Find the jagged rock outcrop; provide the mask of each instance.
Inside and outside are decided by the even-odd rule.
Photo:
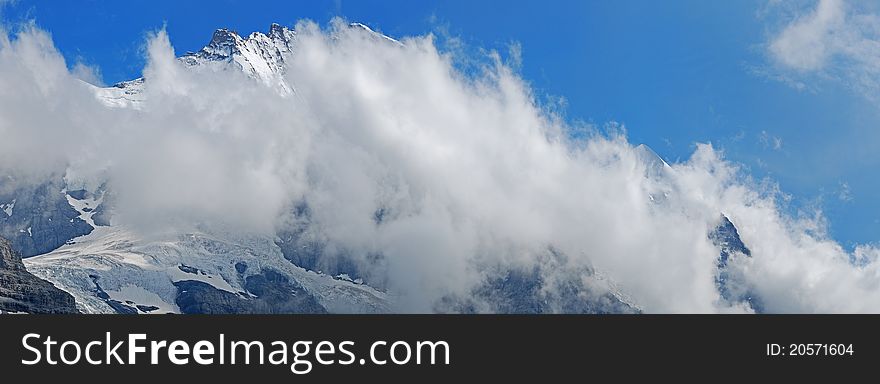
[[[764,311],[763,304],[759,297],[743,282],[743,278],[739,275],[739,271],[729,267],[730,260],[735,257],[752,257],[751,252],[740,237],[736,227],[728,217],[722,214],[720,222],[708,236],[711,241],[721,250],[717,262],[718,271],[716,277],[716,285],[723,300],[729,303],[745,303],[756,312],[760,313]]]
[[[191,280],[178,281],[174,283],[178,290],[176,302],[182,313],[189,314],[272,314],[295,313],[302,314],[327,313],[326,309],[321,305],[315,297],[308,292],[297,282],[278,272],[270,269],[263,269],[260,274],[245,277],[244,287],[247,291],[236,294],[217,289],[207,283]]]
[[[19,254],[13,250],[10,241],[0,237],[0,312],[49,313],[77,313],[76,304],[73,296],[57,288],[49,282],[38,278],[27,271]]]

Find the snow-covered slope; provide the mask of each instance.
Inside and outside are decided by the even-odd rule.
[[[273,23],[267,33],[255,32],[243,38],[237,32],[223,28],[216,30],[208,44],[197,52],[189,52],[177,59],[192,70],[205,70],[220,69],[231,66],[242,71],[254,79],[262,82],[268,87],[283,96],[293,94],[293,88],[283,78],[285,57],[293,52],[296,39],[295,30]],[[92,87],[97,98],[112,107],[139,108],[145,100],[143,91],[146,80],[142,77],[134,80],[121,82],[109,87]]]
[[[91,234],[77,238],[53,252],[25,259],[26,268],[40,278],[47,280],[74,296],[81,311],[87,313],[179,313],[183,290],[179,289],[182,282],[197,282],[204,289],[226,292],[226,302],[234,296],[236,303],[223,302],[242,312],[274,312],[274,302],[260,301],[260,292],[255,292],[255,277],[270,274],[285,279],[293,294],[307,295],[320,305],[315,310],[339,313],[364,313],[387,312],[390,308],[388,296],[367,286],[304,270],[286,260],[271,238],[256,236],[242,236],[226,233],[172,233],[148,239],[141,238],[137,231],[119,227],[97,227]],[[205,307],[216,305],[210,298],[200,297]]]
[[[84,83],[91,88],[97,98],[108,106],[112,107],[140,109],[145,99],[143,95],[144,82],[143,78],[118,83],[111,87],[97,87],[87,83]]]
[[[194,70],[205,70],[220,69],[231,66],[242,71],[252,78],[261,82],[281,96],[288,96],[295,92],[295,88],[284,79],[284,64],[289,54],[295,54],[296,38],[296,30],[278,24],[272,23],[267,33],[253,32],[244,38],[235,31],[224,28],[215,30],[209,43],[197,52],[188,52],[177,60]],[[140,78],[122,82],[109,87],[92,87],[97,98],[109,106],[139,109],[145,99],[143,92],[146,79]],[[393,44],[402,45],[399,41],[375,31],[361,23],[350,23],[348,27],[366,32],[370,36]]]
[[[245,38],[232,31],[224,28],[215,31],[209,44],[197,52],[190,52],[178,59],[188,66],[197,68],[218,65],[234,65],[250,76],[261,81],[268,86],[285,95],[292,93],[292,89],[283,78],[285,57],[292,52],[296,36],[295,31],[276,24],[272,24],[268,33],[254,32]]]

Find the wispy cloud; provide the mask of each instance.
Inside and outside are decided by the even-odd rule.
[[[848,183],[844,182],[841,182],[839,187],[838,194],[838,200],[845,202],[849,202],[853,200],[851,189]]]
[[[782,19],[781,27],[771,37],[767,45],[769,55],[782,73],[771,76],[779,78],[801,89],[806,87],[805,82],[817,79],[835,79],[875,100],[879,100],[880,82],[880,16],[874,12],[875,7],[866,2],[839,0],[818,0],[804,7],[803,2],[783,1],[771,1],[771,8],[785,9],[795,8],[793,12],[776,12],[777,16]]]
[[[819,0],[815,8],[809,13],[798,17],[785,27],[773,40],[769,45],[770,53],[783,65],[801,71],[811,71],[823,69],[831,56],[842,52],[846,46],[853,44],[852,34],[846,21],[846,13],[843,0]]]
[[[758,140],[761,145],[765,148],[776,150],[781,150],[783,143],[782,139],[776,136],[772,135],[765,130],[763,130],[758,136]]]

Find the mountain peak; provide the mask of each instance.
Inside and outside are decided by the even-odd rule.
[[[369,32],[374,32],[373,30],[366,25],[362,23],[356,22],[352,22],[348,25],[351,27],[355,28],[359,28]]]
[[[671,166],[664,160],[658,154],[645,144],[640,144],[634,148],[634,152],[637,158],[646,165],[648,174],[654,176],[658,176]]]
[[[212,38],[209,45],[220,45],[224,44],[233,43],[237,40],[242,38],[234,31],[230,30],[226,28],[221,28],[214,31]]]
[[[184,64],[193,67],[212,66],[220,63],[228,63],[238,67],[250,76],[260,80],[266,84],[277,89],[283,95],[291,94],[292,90],[286,83],[282,76],[284,69],[285,56],[291,53],[292,44],[295,38],[295,32],[277,23],[272,23],[269,28],[268,35],[261,32],[254,32],[244,38],[236,32],[226,28],[220,28],[215,31],[209,44],[197,52],[189,53],[179,58]]]
[[[209,43],[197,53],[189,53],[187,56],[201,55],[210,60],[215,61],[223,60],[228,58],[238,51],[240,45],[245,41],[235,31],[223,28],[215,30]]]
[[[285,32],[289,29],[277,23],[272,23],[270,26],[269,32],[269,36],[272,37],[284,37],[285,33]]]
[[[283,77],[286,59],[293,53],[297,35],[296,30],[278,23],[271,23],[267,32],[256,31],[244,36],[228,28],[219,28],[214,31],[209,43],[196,52],[188,52],[177,59],[190,68],[214,68],[230,65],[236,66],[249,76],[262,82],[285,96],[293,93],[293,89]],[[107,104],[114,107],[124,107],[140,105],[144,98],[140,95],[144,87],[144,78],[118,83],[109,88],[96,88],[96,95]],[[377,39],[381,39],[401,45],[398,41],[373,30],[364,23],[349,23],[350,28],[358,29]]]
[[[349,28],[352,28],[361,30],[376,38],[382,39],[393,43],[397,45],[402,46],[403,44],[399,42],[399,41],[388,36],[378,32],[374,30],[368,26],[362,23],[356,22],[349,23]]]

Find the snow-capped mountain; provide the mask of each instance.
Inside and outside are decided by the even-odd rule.
[[[80,311],[87,313],[265,313],[323,312],[366,313],[391,311],[391,301],[386,293],[343,277],[335,277],[301,268],[287,260],[271,236],[245,236],[233,233],[168,233],[164,237],[144,236],[137,231],[118,226],[111,226],[107,207],[111,204],[107,191],[68,190],[62,181],[23,187],[0,196],[0,234],[13,240],[13,248],[22,253],[28,270],[73,295]],[[296,38],[295,30],[272,23],[268,33],[255,32],[245,37],[227,29],[216,29],[208,45],[196,52],[190,52],[177,59],[191,71],[238,69],[283,97],[291,94],[293,89],[283,78],[285,58],[292,53]],[[139,109],[146,100],[143,90],[150,79],[140,78],[103,88],[92,87],[95,96],[109,107]],[[350,28],[358,28],[376,34],[361,24],[352,24]]]
[[[213,34],[210,42],[199,51],[186,53],[177,60],[194,70],[211,70],[224,69],[231,66],[242,71],[249,76],[260,81],[283,97],[295,93],[293,85],[287,83],[283,76],[285,69],[285,58],[295,51],[296,33],[293,29],[273,23],[267,33],[255,31],[245,38],[236,32],[225,28],[217,29]],[[97,97],[107,105],[115,107],[137,107],[145,100],[143,94],[145,79],[139,78],[133,80],[121,82],[106,88],[92,87]],[[402,44],[395,39],[374,31],[362,23],[350,23],[349,27],[363,32],[375,39],[398,45]]]
[[[189,52],[177,59],[193,70],[217,70],[231,67],[242,71],[249,76],[260,81],[283,96],[292,95],[293,89],[283,78],[285,57],[293,51],[296,39],[295,30],[273,23],[270,27],[268,33],[254,32],[244,38],[236,32],[225,28],[217,29],[208,44],[196,52]],[[112,107],[137,107],[146,100],[143,94],[145,79],[140,78],[121,82],[106,88],[93,87],[97,98]]]
[[[197,52],[190,52],[178,59],[188,66],[196,68],[217,65],[234,65],[250,76],[261,81],[268,86],[276,90],[283,95],[291,94],[292,90],[291,86],[284,81],[283,77],[285,57],[292,52],[297,34],[292,30],[277,24],[271,24],[268,34],[254,32],[245,38],[232,31],[224,28],[215,31],[209,44]]]
[[[730,260],[740,257],[751,257],[751,252],[741,239],[738,230],[731,220],[724,214],[720,212],[718,222],[708,235],[708,239],[718,248],[719,254],[716,264],[715,284],[723,300],[728,304],[741,304],[756,312],[762,312],[763,308],[760,298],[743,283],[743,279],[736,270],[732,270],[729,266]],[[648,146],[641,144],[634,148],[635,155],[645,167],[645,177],[650,179],[659,180],[666,178],[668,173],[672,171],[672,167]],[[649,200],[656,204],[664,204],[674,191],[661,189],[648,195]]]
[[[320,235],[310,232],[310,210],[306,202],[294,208],[296,224],[278,230],[273,236],[246,234],[209,228],[203,230],[146,235],[134,228],[112,224],[113,191],[101,187],[93,191],[69,188],[62,180],[23,187],[0,194],[0,235],[12,240],[12,249],[21,253],[27,270],[73,296],[78,310],[87,313],[369,313],[394,311],[394,298],[380,278],[368,276],[344,249],[327,245]],[[438,312],[587,313],[638,313],[642,310],[601,271],[586,266],[551,281],[545,278],[546,272],[560,268],[567,256],[549,246],[536,268],[515,268],[495,265],[467,295],[447,295],[432,307]],[[267,33],[255,32],[245,37],[227,29],[218,29],[204,48],[177,58],[189,71],[238,69],[282,98],[297,92],[284,78],[286,60],[296,53],[297,31],[273,23]],[[736,285],[736,278],[726,271],[728,258],[749,254],[731,221],[726,216],[708,236],[720,248],[718,287],[728,301],[756,301]],[[93,87],[94,95],[110,108],[139,108],[148,101],[144,91],[151,79],[142,77],[105,88]],[[672,167],[645,145],[635,147],[635,156],[646,166],[646,178],[662,180]],[[402,44],[357,22],[348,26],[387,44]],[[661,205],[672,191],[660,190],[645,197]],[[375,221],[382,221],[382,212],[376,212]]]

